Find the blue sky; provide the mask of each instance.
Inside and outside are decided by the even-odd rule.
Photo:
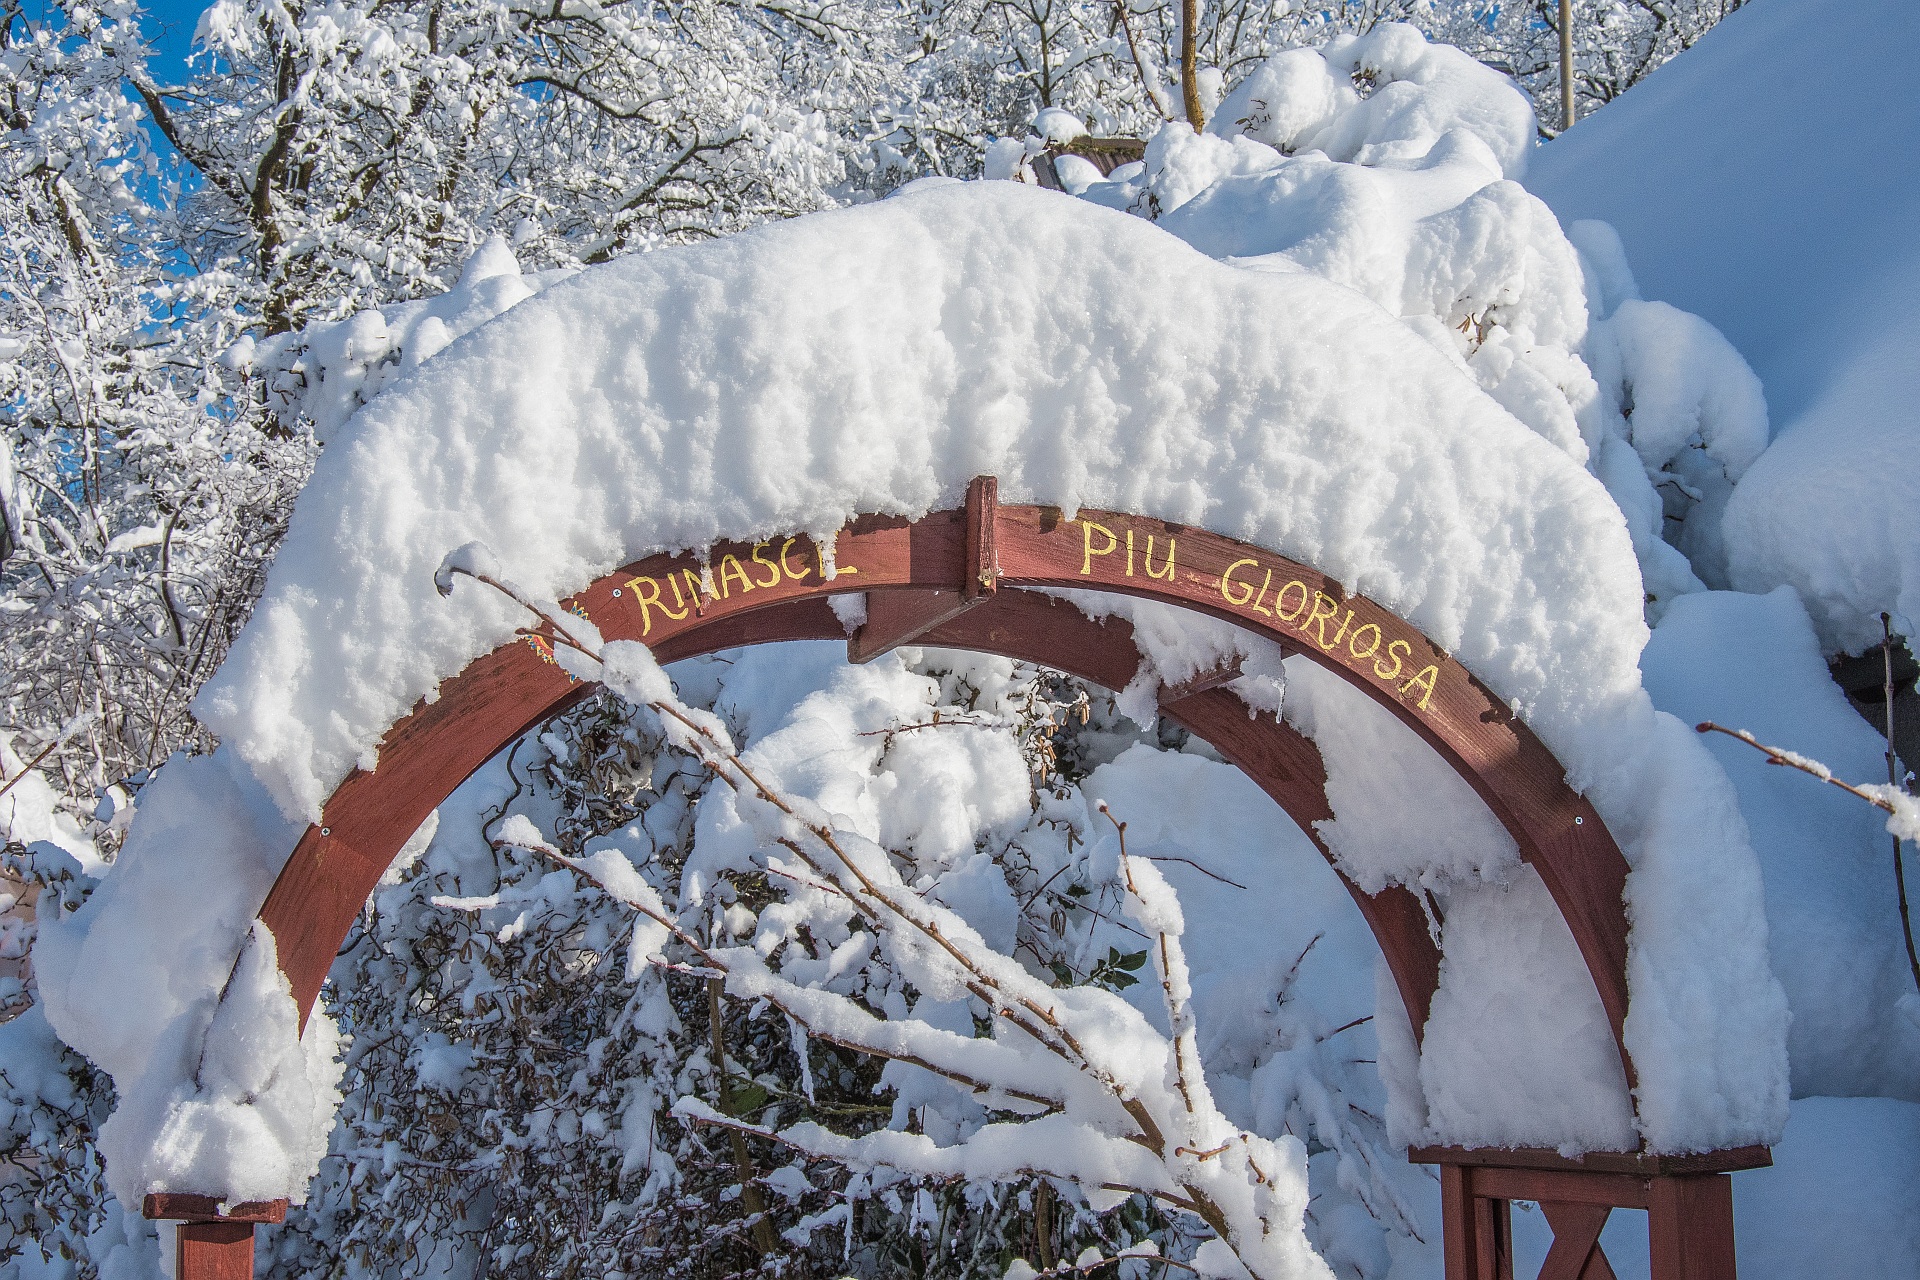
[[[145,0],[143,6],[147,14],[145,25],[157,53],[153,66],[153,75],[164,83],[178,83],[186,77],[185,59],[200,15],[206,7],[206,0]]]

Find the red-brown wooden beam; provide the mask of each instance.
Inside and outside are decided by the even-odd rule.
[[[1313,742],[1266,711],[1253,716],[1235,694],[1215,685],[1163,702],[1162,713],[1215,747],[1227,761],[1243,771],[1284,810],[1334,868],[1366,920],[1387,961],[1418,1041],[1422,1036],[1438,981],[1439,956],[1419,900],[1404,887],[1390,885],[1375,895],[1364,892],[1341,871],[1315,824],[1335,817],[1325,795],[1326,768]],[[1120,619],[1092,620],[1069,603],[1033,592],[1010,590],[989,605],[933,630],[925,638],[929,644],[994,653],[1060,669],[1108,689],[1119,690],[1132,681],[1140,660],[1130,624]]]
[[[289,1204],[285,1198],[263,1201],[227,1203],[210,1196],[176,1193],[155,1193],[144,1196],[143,1215],[150,1220],[175,1220],[185,1222],[228,1222],[276,1224],[284,1222]]]
[[[860,517],[835,537],[833,580],[826,580],[824,559],[804,534],[716,546],[703,564],[690,556],[655,556],[600,579],[574,598],[609,638],[642,639],[663,662],[740,644],[845,635],[825,599],[836,592],[867,591],[870,599],[900,588],[1014,599],[1013,586],[1074,587],[1156,599],[1234,622],[1334,670],[1393,711],[1467,778],[1542,876],[1581,948],[1632,1081],[1621,1032],[1626,1008],[1625,860],[1590,805],[1570,789],[1551,754],[1490,691],[1404,620],[1304,565],[1205,530],[1111,512],[1083,511],[1070,521],[1053,508],[996,506],[984,482],[973,487],[968,508],[920,518]],[[387,733],[373,773],[355,772],[329,798],[322,822],[305,833],[262,908],[303,1011],[310,1009],[339,945],[391,857],[438,803],[497,750],[586,691],[518,642],[477,660]],[[1297,817],[1325,804],[1314,762],[1296,761],[1296,778],[1254,776]],[[1262,730],[1254,740],[1214,744],[1250,772],[1302,754],[1275,731]],[[1216,689],[1175,703],[1169,713],[1210,740],[1226,726],[1205,719],[1207,706],[1231,705],[1240,725],[1250,723],[1233,695]],[[1380,919],[1397,915],[1426,928],[1416,900],[1375,901],[1368,917],[1383,940],[1413,933]],[[1076,674],[1077,654],[1056,651],[1023,655]],[[973,616],[965,612],[918,633],[928,643],[954,643],[936,638]],[[1402,988],[1431,986],[1395,967]],[[1407,998],[1418,1028],[1426,1001]]]

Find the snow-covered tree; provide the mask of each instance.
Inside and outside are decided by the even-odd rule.
[[[93,721],[48,762],[77,796],[90,797],[159,763],[176,747],[202,741],[185,707],[244,619],[278,526],[308,463],[301,449],[263,440],[227,404],[209,361],[234,331],[208,283],[180,275],[171,202],[174,175],[158,155],[121,85],[140,74],[147,54],[132,7],[76,8],[34,21],[12,6],[1,29],[0,96],[7,105],[5,147],[0,149],[0,209],[7,232],[0,254],[0,505],[6,509],[5,605],[0,630],[6,657],[6,721],[28,743],[51,739],[77,714]]]
[[[1705,32],[1742,5],[1746,0],[1574,0],[1571,7],[1574,61],[1575,119],[1582,118],[1618,97],[1677,54],[1692,46]],[[1443,20],[1430,26],[1417,17],[1411,18],[1439,38],[1454,43],[1514,77],[1533,100],[1542,122],[1555,128],[1561,117],[1560,62],[1560,0],[1528,0],[1514,4],[1474,0],[1458,0],[1433,7],[1446,13]]]
[[[324,5],[220,0],[201,17],[202,69],[184,87],[134,81],[161,131],[204,181],[199,200],[201,235],[243,257],[259,321],[270,334],[388,300],[438,291],[486,234],[503,234],[535,262],[553,266],[598,261],[648,245],[734,230],[760,220],[824,206],[849,175],[849,123],[874,96],[877,81],[862,13],[851,6],[726,4],[566,6],[474,2]]]

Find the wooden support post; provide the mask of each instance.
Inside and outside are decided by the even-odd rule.
[[[151,1220],[177,1220],[175,1280],[251,1280],[254,1273],[254,1236],[256,1223],[283,1223],[288,1205],[286,1200],[226,1204],[213,1197],[162,1192],[144,1197],[143,1214]]]
[[[1442,1166],[1443,1242],[1444,1272],[1446,1280],[1513,1280],[1510,1201],[1503,1199],[1490,1199],[1477,1194],[1474,1181],[1477,1170],[1470,1166],[1451,1164]]]
[[[1736,1270],[1731,1179],[1726,1174],[1653,1178],[1649,1188],[1649,1228],[1652,1280],[1735,1280]]]
[[[1598,1241],[1613,1207],[1648,1210],[1651,1280],[1736,1280],[1731,1177],[1724,1171],[1764,1167],[1772,1162],[1767,1147],[1751,1147],[1685,1155],[1598,1152],[1575,1158],[1537,1149],[1470,1149],[1433,1147],[1410,1151],[1413,1162],[1441,1164],[1445,1280],[1513,1280],[1509,1207],[1512,1199],[1538,1201],[1555,1235],[1538,1280],[1615,1280],[1615,1274]]]
[[[177,1229],[175,1280],[252,1280],[254,1272],[254,1239],[255,1227],[252,1222],[180,1222]]]

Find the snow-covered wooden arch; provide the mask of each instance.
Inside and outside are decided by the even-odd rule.
[[[1408,622],[1307,565],[1196,527],[1113,512],[999,505],[992,477],[976,478],[963,508],[910,519],[863,516],[839,532],[829,557],[804,534],[716,545],[705,559],[659,554],[602,577],[568,602],[613,638],[642,640],[664,661],[742,645],[847,636],[831,596],[864,593],[866,619],[847,638],[849,659],[863,662],[905,642],[971,649],[1035,661],[1118,690],[1134,678],[1139,656],[1127,622],[1094,620],[1043,589],[1090,589],[1150,599],[1234,622],[1334,671],[1396,714],[1473,786],[1547,884],[1584,957],[1630,1082],[1635,1073],[1622,1029],[1627,1009],[1626,860],[1594,807],[1571,788],[1553,754],[1487,687]],[[455,788],[497,752],[589,691],[550,661],[537,637],[486,654],[393,727],[381,745],[377,768],[349,775],[302,838],[261,909],[304,1019],[351,925],[406,839]],[[1611,1274],[1597,1241],[1611,1207],[1648,1209],[1654,1280],[1733,1280],[1731,1170],[1768,1163],[1764,1146],[1672,1157],[1620,1151],[1569,1159],[1545,1150],[1430,1148],[1411,1155],[1442,1166],[1448,1280],[1513,1276],[1508,1207],[1514,1198],[1541,1202],[1557,1237],[1541,1277],[1591,1280]],[[1313,742],[1269,712],[1254,714],[1224,683],[1239,673],[1231,666],[1159,692],[1161,709],[1248,774],[1337,862],[1314,828],[1333,813],[1323,790],[1327,771]],[[1440,958],[1419,899],[1400,885],[1369,894],[1341,874],[1380,945],[1418,1036],[1438,983]],[[251,1220],[274,1220],[283,1202],[219,1210],[201,1197],[150,1196],[149,1214],[182,1217],[182,1280],[222,1280],[251,1273]]]
[[[1320,721],[1366,712],[1410,748],[1397,761],[1458,789],[1484,860],[1425,847],[1435,813],[1372,784],[1367,737],[1319,738],[1330,783],[1305,740],[1196,673],[1166,676],[1165,707],[1248,768],[1311,831],[1356,777],[1374,814],[1420,814],[1364,903],[1416,1025],[1439,972],[1410,1133],[1483,1151],[1445,1153],[1454,1267],[1499,1273],[1501,1202],[1524,1184],[1564,1210],[1564,1275],[1585,1269],[1593,1207],[1690,1192],[1667,1205],[1664,1275],[1724,1275],[1674,1250],[1725,1250],[1723,1167],[1761,1159],[1785,1115],[1785,1003],[1768,970],[1758,871],[1726,779],[1683,725],[1654,711],[1639,679],[1645,585],[1627,528],[1575,426],[1551,438],[1511,415],[1397,314],[1313,274],[1245,270],[1210,261],[1143,220],[1006,183],[927,186],[879,203],[609,264],[525,298],[368,401],[326,446],[247,629],[195,705],[220,751],[171,764],[148,790],[113,873],[77,913],[45,925],[35,959],[50,1025],[114,1076],[120,1099],[106,1155],[121,1200],[163,1192],[152,1208],[241,1249],[240,1203],[299,1194],[326,1149],[334,1038],[322,1013],[297,1037],[338,938],[400,841],[478,762],[581,690],[512,636],[524,616],[491,591],[435,596],[432,572],[451,548],[479,538],[530,592],[574,599],[612,636],[643,639],[665,659],[755,641],[846,635],[829,596],[868,595],[856,658],[910,638],[1034,657],[1111,686],[1130,681],[1168,604],[1193,636],[1242,628],[1347,678],[1312,671],[1286,697]],[[1425,904],[1393,884],[1427,884],[1554,939],[1478,988],[1460,981],[1463,909],[1449,912],[1445,965],[1427,934]],[[1139,632],[1091,622],[1027,585],[1134,595]],[[274,938],[300,1009],[265,964],[238,993],[236,955]],[[231,1072],[209,1028],[254,1019],[261,1023]],[[1565,351],[1578,332],[1520,309],[1507,319]],[[365,370],[321,375],[319,391],[349,403]],[[997,474],[1008,505],[963,497],[980,474]],[[1541,272],[1573,270],[1559,241],[1535,247]],[[1572,1162],[1529,1147],[1611,1152]]]

